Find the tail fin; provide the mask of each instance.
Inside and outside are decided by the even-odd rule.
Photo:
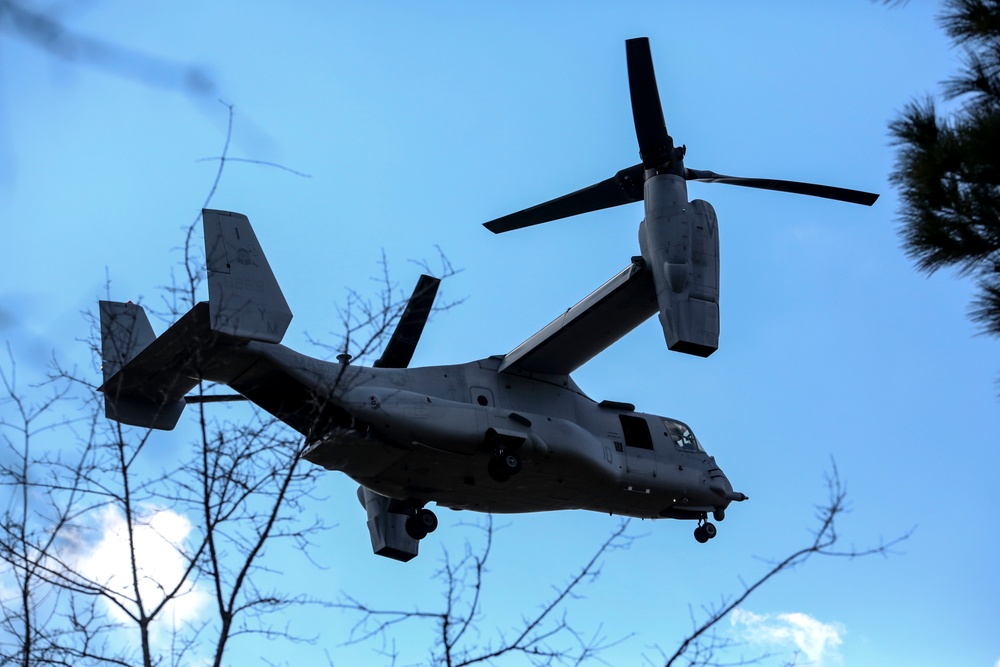
[[[130,303],[99,301],[99,305],[102,345],[102,369],[105,382],[111,378],[126,364],[134,358],[156,338],[143,307]]]
[[[211,330],[243,338],[272,343],[280,342],[292,318],[292,314],[246,216],[232,212],[204,209],[203,214],[208,275]]]
[[[198,303],[159,337],[155,336],[143,308],[132,304],[101,301],[100,306],[104,383],[100,389],[105,395],[106,416],[129,425],[168,430],[175,426],[185,405],[185,396],[204,378],[225,382],[244,371],[247,359],[234,357],[234,351],[241,349],[251,340],[273,343],[280,342],[290,322],[292,315],[246,216],[236,213],[204,209],[203,214],[208,274],[209,302]]]
[[[148,319],[142,307],[131,303],[99,301],[102,345],[102,366],[104,382],[100,389],[105,395],[105,413],[108,418],[132,425],[168,430],[175,426],[185,405],[183,396],[194,384],[189,380],[165,390],[151,381],[159,368],[150,359],[153,349],[157,340]]]

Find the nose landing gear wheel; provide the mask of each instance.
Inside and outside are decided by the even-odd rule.
[[[700,543],[705,543],[717,535],[717,530],[714,524],[706,521],[704,524],[697,527],[694,531],[694,538]]]
[[[438,525],[438,520],[436,516],[432,511],[425,509],[420,509],[414,514],[407,517],[405,524],[405,529],[409,537],[416,540],[421,540],[436,529]]]

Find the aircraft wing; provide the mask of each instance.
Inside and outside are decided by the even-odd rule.
[[[555,375],[567,375],[608,347],[657,312],[658,308],[652,275],[641,258],[635,258],[630,265],[504,357],[499,368],[501,372],[512,369]]]

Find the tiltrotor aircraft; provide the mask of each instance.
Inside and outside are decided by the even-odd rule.
[[[381,357],[370,367],[353,364],[347,354],[334,363],[307,357],[280,344],[292,315],[247,218],[239,213],[203,210],[209,296],[157,338],[141,306],[103,300],[100,305],[106,414],[112,419],[145,428],[173,429],[184,407],[187,395],[201,380],[225,384],[305,436],[307,460],[357,480],[375,553],[405,562],[418,554],[418,542],[437,527],[437,518],[427,505],[494,513],[582,509],[632,517],[685,519],[697,522],[694,537],[703,543],[717,535],[709,516],[721,522],[730,503],[744,500],[687,425],[675,419],[637,412],[630,403],[589,399],[569,374],[654,314],[658,314],[669,349],[706,357],[718,347],[719,264],[717,219],[710,203],[688,200],[686,180],[726,183],[817,196],[870,205],[878,195],[804,183],[731,177],[684,167],[685,147],[675,146],[665,127],[647,39],[626,41],[633,114],[642,162],[594,186],[485,224],[490,231],[501,232],[623,203],[644,201],[645,217],[638,228],[640,253],[626,268],[509,353],[458,365],[408,368],[440,281],[422,276]]]

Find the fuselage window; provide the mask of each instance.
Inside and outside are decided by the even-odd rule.
[[[704,452],[704,450],[693,433],[687,425],[675,420],[664,418],[663,423],[668,436],[679,450],[693,452]]]
[[[626,446],[653,450],[652,440],[648,425],[644,418],[626,415],[619,415],[623,431],[624,438]]]

